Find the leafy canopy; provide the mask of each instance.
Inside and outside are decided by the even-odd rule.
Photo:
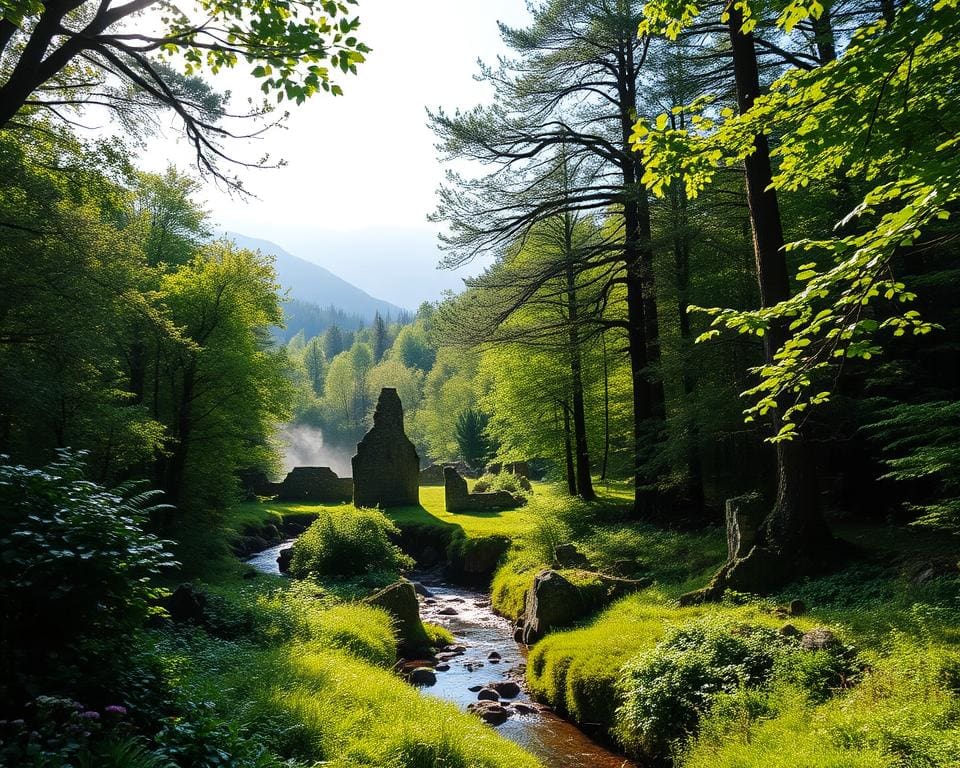
[[[754,151],[754,137],[762,133],[776,135],[774,189],[792,193],[831,178],[855,180],[866,188],[861,200],[837,225],[832,237],[794,242],[786,248],[810,252],[813,260],[801,266],[796,277],[804,285],[793,297],[772,307],[749,311],[716,308],[704,310],[714,317],[713,326],[699,340],[713,338],[724,328],[762,337],[773,322],[788,322],[792,335],[776,354],[773,364],[756,369],[761,381],[745,393],[753,400],[747,419],[782,408],[783,428],[772,440],[792,438],[806,409],[829,399],[830,392],[814,385],[818,376],[847,358],[868,360],[880,353],[880,333],[924,335],[937,328],[908,306],[917,296],[893,274],[893,259],[937,233],[938,223],[949,218],[960,195],[960,127],[949,88],[944,88],[960,67],[960,15],[957,0],[941,0],[934,4],[907,5],[890,24],[880,20],[857,31],[840,59],[812,71],[791,70],[774,82],[745,115],[713,108],[710,96],[674,111],[689,113],[688,128],[673,128],[667,115],[637,123],[633,136],[635,149],[643,154],[646,186],[660,196],[674,180],[683,183],[691,199],[713,182],[720,168],[736,166]],[[670,3],[650,4],[645,28],[677,33],[671,21],[687,23],[692,16],[666,17]],[[788,31],[801,11],[817,16],[818,7],[792,4],[779,23]]]

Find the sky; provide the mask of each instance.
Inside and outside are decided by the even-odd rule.
[[[206,201],[216,227],[275,242],[290,253],[314,261],[379,298],[413,309],[424,300],[436,300],[444,288],[457,289],[466,275],[478,272],[484,264],[475,264],[455,273],[437,270],[436,226],[427,222],[443,172],[426,119],[426,108],[468,108],[489,98],[489,87],[474,80],[478,58],[491,63],[503,50],[496,21],[520,25],[527,19],[525,0],[360,0],[358,7],[362,25],[358,37],[374,49],[355,76],[343,76],[344,97],[319,94],[292,110],[285,129],[271,131],[265,138],[242,150],[249,156],[268,155],[286,160],[285,168],[244,171],[240,177],[255,199],[244,201],[207,185]],[[188,148],[171,135],[154,140],[144,157],[144,166],[159,171],[171,160],[184,168],[191,162]],[[251,80],[230,72],[228,86],[241,96]]]

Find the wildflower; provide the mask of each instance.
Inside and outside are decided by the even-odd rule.
[[[127,710],[124,706],[118,705],[107,705],[104,710],[105,713],[114,714],[118,715],[123,716],[127,714]]]
[[[100,714],[96,711],[88,710],[81,713],[80,717],[85,719],[96,720],[100,718]]]

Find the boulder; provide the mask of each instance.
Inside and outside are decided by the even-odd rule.
[[[585,613],[580,593],[576,586],[558,572],[548,569],[537,574],[533,584],[527,594],[522,635],[522,642],[531,645],[548,633],[551,629],[569,624],[582,617]]]
[[[433,686],[436,682],[436,675],[433,669],[424,666],[413,669],[409,674],[408,681],[415,686]]]
[[[499,701],[500,696],[496,691],[489,687],[485,687],[480,690],[477,695],[477,699],[481,701]]]
[[[374,423],[372,428],[357,445],[357,454],[352,458],[353,474],[353,503],[359,507],[374,507],[415,506],[419,504],[419,458],[415,447],[404,432],[402,404],[395,388],[382,388],[374,414]]]
[[[278,486],[276,497],[278,501],[329,503],[341,503],[351,501],[353,493],[353,481],[349,478],[340,478],[330,467],[314,467],[302,466],[294,468]]]
[[[412,583],[417,594],[427,598],[432,598],[434,594],[421,583],[415,581],[410,583]]]
[[[501,698],[513,698],[519,695],[521,691],[521,687],[517,682],[510,680],[505,680],[488,683],[487,688],[494,690]]]
[[[452,466],[445,466],[444,471],[445,508],[448,513],[483,511],[491,511],[516,508],[525,503],[525,499],[519,498],[505,491],[493,491],[482,493],[470,493],[465,479]]]
[[[514,711],[519,714],[535,714],[540,711],[538,707],[532,704],[525,702],[515,702],[510,705]]]
[[[483,701],[469,704],[467,709],[477,715],[483,720],[489,724],[496,726],[500,725],[510,718],[510,712],[500,704],[492,701]]]
[[[578,583],[574,583],[558,571],[547,569],[538,573],[526,595],[521,636],[521,641],[526,644],[533,644],[553,629],[571,624],[587,616],[616,599],[644,588],[650,584],[650,579],[625,579],[584,571],[577,572]]]
[[[282,573],[289,573],[290,566],[293,554],[293,546],[285,547],[279,550],[277,561],[279,570]]]
[[[839,644],[839,640],[833,631],[824,627],[816,627],[802,635],[800,642],[801,646],[804,650],[814,651],[825,650],[833,647]]]
[[[419,613],[419,603],[413,585],[407,581],[399,581],[388,586],[366,599],[366,603],[383,609],[394,618],[398,644],[398,652],[402,655],[408,656],[421,652],[429,652],[430,642],[422,623]]]
[[[587,557],[577,549],[575,545],[571,543],[557,545],[554,549],[554,568],[567,568],[590,569],[590,563]]]

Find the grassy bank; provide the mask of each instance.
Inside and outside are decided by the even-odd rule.
[[[653,577],[654,586],[622,599],[572,629],[552,633],[531,648],[527,676],[533,694],[583,726],[615,741],[626,751],[651,759],[672,758],[676,765],[716,768],[758,766],[960,766],[960,585],[957,540],[910,529],[838,525],[839,535],[855,544],[859,555],[838,573],[796,584],[768,600],[733,594],[723,604],[680,608],[675,599],[682,593],[704,584],[726,553],[721,530],[682,534],[623,521],[617,498],[609,496],[592,505],[548,496],[530,509],[536,516],[493,581],[495,607],[507,616],[517,616],[534,574],[548,562],[554,544],[574,540],[596,566],[625,575]],[[829,628],[834,638],[825,650],[804,651],[798,635],[817,627]],[[788,617],[784,608],[794,600],[802,613]]]
[[[220,728],[223,746],[233,753],[261,752],[263,761],[242,764],[270,766],[287,759],[294,766],[322,764],[336,767],[439,768],[467,766],[536,768],[538,762],[472,716],[459,712],[456,707],[419,693],[388,670],[395,658],[396,644],[387,615],[376,609],[342,601],[317,583],[297,583],[264,577],[257,583],[222,583],[206,586],[212,600],[206,628],[160,634],[160,654],[187,700],[205,703],[197,722],[184,722],[184,728]]]

